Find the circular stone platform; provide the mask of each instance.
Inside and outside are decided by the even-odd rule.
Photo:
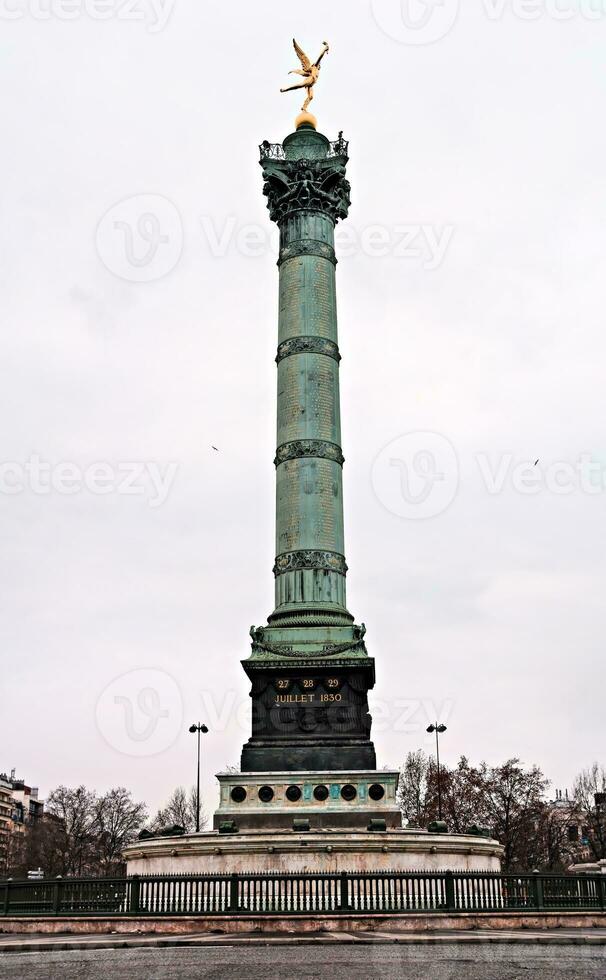
[[[181,874],[198,873],[225,874],[269,871],[291,873],[304,872],[377,871],[390,870],[413,871],[500,871],[503,847],[495,840],[469,835],[437,834],[402,829],[380,832],[325,830],[318,832],[266,831],[227,835],[212,831],[173,837],[155,838],[130,844],[124,851],[128,874]]]

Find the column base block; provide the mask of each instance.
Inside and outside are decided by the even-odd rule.
[[[354,770],[371,770],[376,768],[376,755],[374,744],[368,741],[348,741],[328,743],[324,740],[286,740],[267,742],[257,739],[252,739],[242,747],[241,766],[242,772],[278,772],[282,771],[295,772],[325,770],[341,771]]]

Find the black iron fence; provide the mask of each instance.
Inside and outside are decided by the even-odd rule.
[[[385,872],[378,873],[255,873],[224,875],[146,875],[114,878],[53,879],[29,881],[0,880],[0,914],[13,916],[62,915],[186,915],[390,913],[423,912],[440,913],[469,912],[606,911],[606,875],[568,875],[435,872]]]

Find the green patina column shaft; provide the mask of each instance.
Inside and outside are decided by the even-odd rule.
[[[344,769],[359,761],[361,768],[374,766],[366,692],[374,682],[374,664],[365,651],[364,626],[356,626],[346,604],[346,573],[343,512],[343,457],[341,438],[334,230],[337,221],[347,216],[351,190],[346,177],[348,145],[341,135],[334,143],[305,123],[280,144],[263,143],[259,150],[270,217],[280,228],[277,378],[276,512],[275,605],[266,627],[251,628],[252,652],[244,667],[253,682],[252,700],[257,707],[273,677],[283,674],[283,684],[298,683],[293,671],[306,670],[305,684],[317,686],[318,699],[296,716],[288,733],[253,714],[253,737],[243,753],[243,768],[311,766],[310,759],[323,766],[329,758],[339,768],[339,751]],[[337,730],[327,723],[321,684],[344,686],[338,700],[351,722]],[[349,668],[349,674],[335,677],[335,668]]]
[[[297,195],[273,196],[271,181],[280,182],[267,167],[271,217],[280,225],[278,372],[276,479],[276,506],[275,619],[285,623],[304,610],[324,609],[337,623],[346,609],[342,466],[339,384],[339,361],[335,277],[334,220],[347,214],[349,186],[345,180],[346,146],[343,141],[336,152],[325,137],[310,128],[299,130],[284,141],[285,161],[294,161],[300,169],[300,184]],[[314,172],[306,168],[309,160],[324,162],[326,187],[314,187]]]

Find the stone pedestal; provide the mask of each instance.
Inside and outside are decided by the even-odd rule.
[[[261,831],[226,835],[214,831],[171,838],[157,838],[132,844],[124,852],[128,874],[172,874],[201,873],[224,874],[271,871],[288,873],[307,872],[374,871],[400,870],[413,871],[500,871],[502,848],[497,841],[463,835],[433,834],[402,829],[381,832],[333,830],[298,833],[286,830]]]
[[[291,873],[303,872],[380,871],[500,871],[503,848],[494,840],[470,835],[432,834],[424,831],[403,829],[396,799],[399,772],[384,770],[307,772],[219,773],[220,803],[215,815],[213,831],[170,837],[158,837],[135,842],[124,850],[128,874],[226,874],[269,871]]]
[[[396,802],[396,793],[399,775],[397,771],[358,770],[342,771],[240,773],[222,773],[217,775],[220,785],[220,805],[214,816],[214,829],[234,832],[289,831],[302,827],[314,832],[351,831],[368,831],[371,825],[379,829],[401,829],[401,813]]]

